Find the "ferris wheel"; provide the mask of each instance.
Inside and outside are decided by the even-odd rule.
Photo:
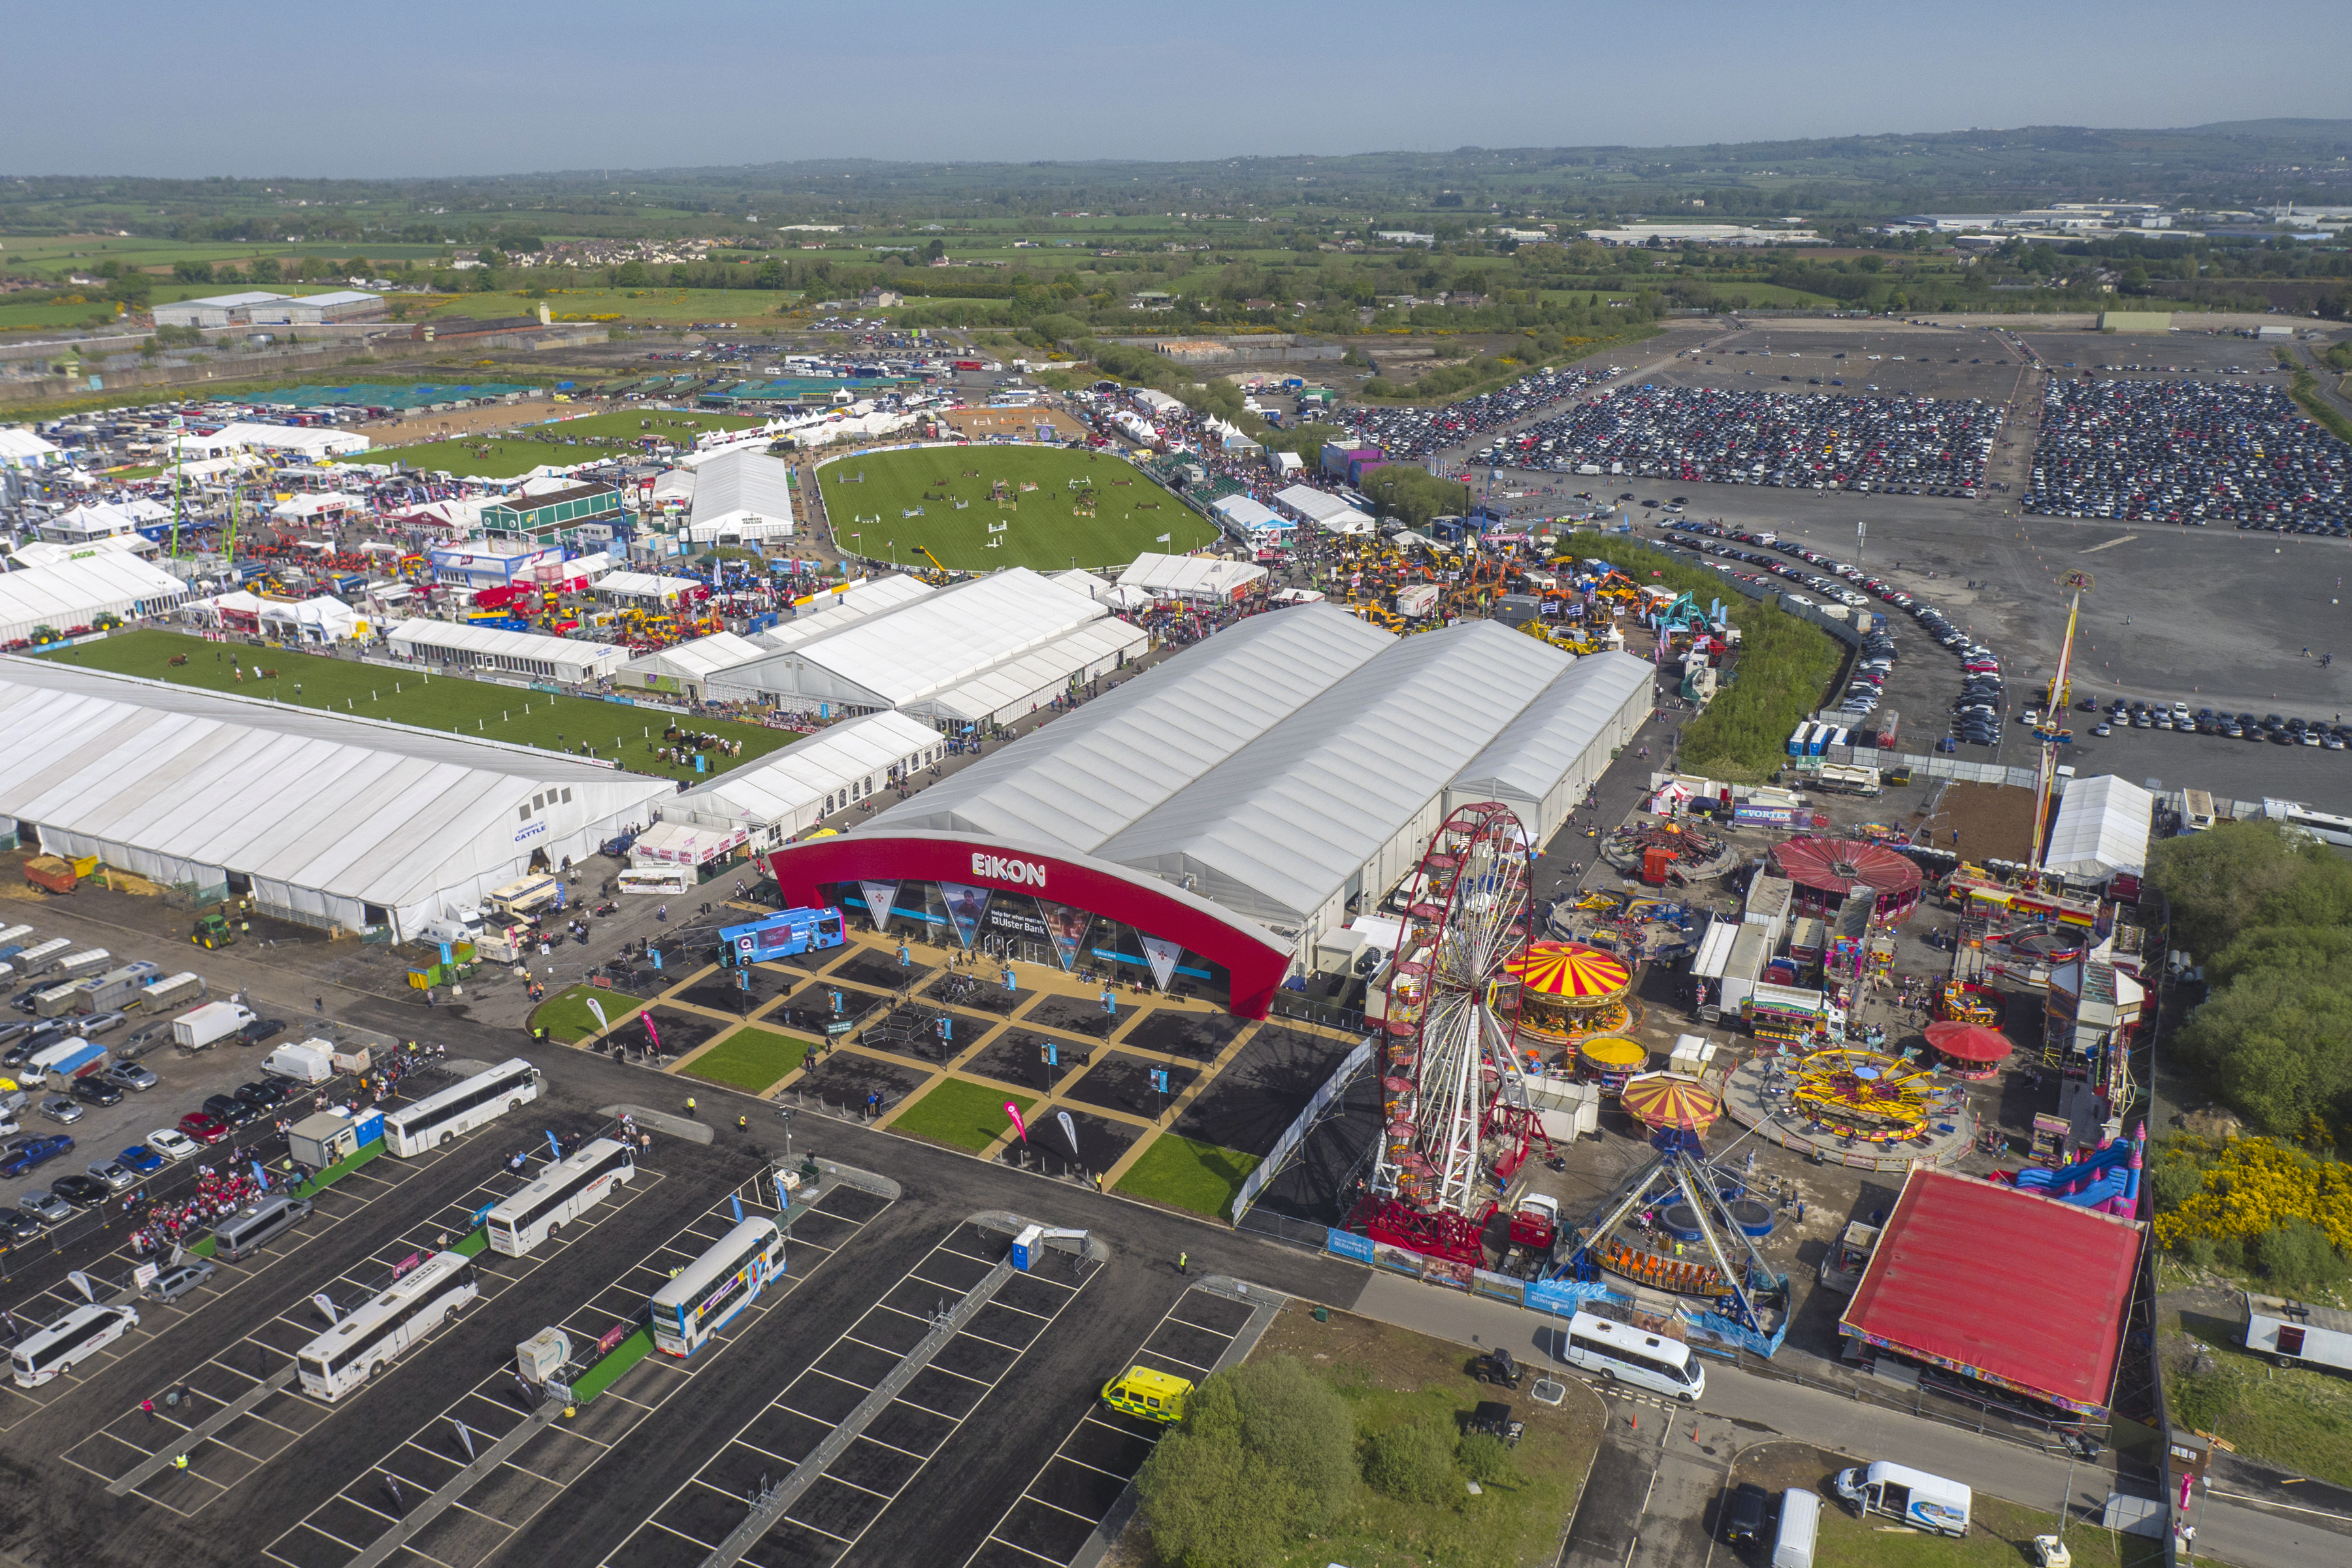
[[[1509,969],[1530,938],[1528,847],[1524,829],[1509,809],[1491,802],[1456,809],[1433,836],[1420,863],[1402,933],[1388,979],[1383,1087],[1387,1096],[1388,1126],[1375,1177],[1374,1236],[1409,1247],[1475,1259],[1478,1227],[1492,1205],[1480,1202],[1481,1155],[1490,1136],[1511,1131],[1526,1136],[1525,1096],[1506,1094],[1502,1086],[1519,1076],[1514,1050],[1521,984]]]

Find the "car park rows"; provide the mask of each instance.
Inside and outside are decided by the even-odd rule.
[[[761,1325],[829,1257],[887,1205],[887,1200],[836,1184],[789,1220],[788,1272],[697,1355],[683,1362],[651,1354],[572,1417],[547,1425],[404,1542],[403,1560],[470,1568],[504,1544],[664,1404],[720,1363],[725,1346]],[[292,1568],[338,1568],[371,1547],[400,1520],[467,1467],[472,1458],[457,1430],[462,1422],[478,1454],[528,1420],[541,1403],[504,1361],[272,1542],[266,1555]],[[764,1172],[747,1178],[554,1324],[578,1347],[593,1347],[605,1332],[643,1319],[647,1300],[739,1223],[735,1214],[777,1215],[773,1180]],[[605,1211],[601,1205],[565,1228],[562,1241],[572,1242],[574,1227]]]
[[[783,1479],[883,1383],[949,1309],[1004,1260],[1010,1241],[1003,1233],[966,1223],[952,1228],[604,1558],[610,1568],[656,1568],[699,1563],[745,1520],[748,1494]],[[841,1452],[741,1559],[761,1568],[821,1568],[844,1555],[1054,1325],[1101,1268],[1050,1252],[1034,1272],[1014,1273]]]
[[[135,1495],[188,1517],[196,1514],[350,1404],[316,1400],[291,1380],[292,1357],[331,1325],[314,1300],[322,1294],[345,1311],[381,1291],[404,1268],[441,1249],[446,1238],[467,1235],[483,1209],[529,1184],[547,1163],[543,1146],[520,1173],[502,1168],[329,1279],[320,1280],[276,1315],[257,1323],[221,1351],[151,1394],[163,1409],[152,1419],[134,1406],[67,1452],[67,1460],[112,1483],[159,1454],[185,1452],[189,1465],[159,1470],[133,1488]],[[487,1300],[511,1288],[660,1178],[657,1173],[642,1170],[637,1180],[567,1227],[563,1236],[519,1260],[483,1253],[480,1294]],[[257,1253],[245,1279],[285,1260],[317,1237],[320,1211]],[[258,1397],[229,1430],[179,1449],[188,1430],[232,1404]],[[212,1287],[199,1292],[182,1318],[238,1283],[226,1264]],[[438,1149],[414,1160],[390,1162],[399,1169],[422,1171],[448,1156]],[[166,1406],[166,1396],[176,1390],[194,1394],[191,1403]],[[340,1183],[318,1195],[323,1202],[343,1189]],[[354,1175],[387,1162],[380,1157]]]
[[[1070,1431],[974,1552],[965,1568],[1066,1568],[1104,1521],[1167,1427],[1097,1403]],[[1138,1365],[1186,1379],[1196,1385],[1250,1346],[1236,1342],[1254,1314],[1253,1305],[1220,1289],[1198,1285],[1181,1294],[1138,1348],[1114,1366],[1114,1374]]]

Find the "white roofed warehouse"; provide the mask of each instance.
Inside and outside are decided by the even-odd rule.
[[[421,663],[490,670],[572,684],[588,684],[617,675],[630,656],[622,647],[537,634],[415,618],[395,625],[387,638],[392,655]]]
[[[721,631],[707,637],[651,650],[628,660],[614,679],[615,687],[679,694],[694,701],[702,701],[709,682],[731,668],[766,657],[773,650],[743,636]]]
[[[1147,651],[1149,634],[1119,619],[1085,593],[1024,569],[1013,569],[915,595],[864,615],[846,603],[825,614],[841,617],[818,629],[823,616],[801,617],[761,635],[761,641],[785,644],[781,650],[712,679],[711,696],[828,717],[896,710],[945,727],[1022,718],[1078,684],[1092,680]],[[873,585],[877,595],[898,579]]]
[[[791,465],[749,445],[731,447],[703,458],[695,466],[688,535],[692,542],[730,544],[791,536],[795,531]]]
[[[1223,604],[1240,601],[1255,591],[1262,590],[1268,574],[1265,567],[1213,556],[1179,555],[1142,552],[1122,571],[1117,581],[1118,587],[1141,590],[1156,598],[1180,600],[1199,604]]]
[[[1654,672],[1646,662],[1616,653],[1582,659],[1484,620],[1401,639],[1323,604],[1247,618],[845,833],[790,845],[770,858],[786,899],[866,910],[865,884],[890,888],[893,917],[921,918],[934,941],[971,942],[977,933],[1005,937],[1017,958],[1069,966],[1080,950],[1262,1016],[1282,978],[1406,877],[1445,813],[1465,801],[1505,800],[1538,843],[1649,710]]]
[[[0,661],[0,824],[59,856],[97,855],[105,864],[210,897],[247,889],[268,913],[312,926],[384,931],[402,942],[531,870],[593,855],[601,840],[651,819],[653,805],[675,793],[671,783],[533,750],[23,658]]]

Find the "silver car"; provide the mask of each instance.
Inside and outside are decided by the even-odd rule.
[[[17,1209],[34,1216],[46,1226],[53,1226],[71,1219],[76,1212],[71,1205],[49,1192],[37,1190],[25,1194],[17,1202]]]
[[[192,1258],[163,1269],[145,1289],[145,1294],[163,1301],[174,1300],[210,1280],[217,1269],[210,1259]]]
[[[122,1089],[137,1091],[142,1091],[156,1087],[160,1080],[155,1073],[132,1062],[117,1061],[105,1069],[104,1076],[108,1081]]]
[[[82,1119],[86,1112],[84,1107],[79,1101],[62,1095],[53,1095],[41,1100],[38,1110],[46,1118],[62,1124],[70,1124]]]
[[[129,1022],[128,1014],[121,1011],[111,1010],[89,1014],[81,1020],[79,1026],[80,1034],[86,1038],[93,1038],[121,1028]]]
[[[106,1161],[90,1163],[86,1169],[88,1174],[103,1184],[111,1192],[119,1193],[137,1184],[141,1179],[139,1173],[118,1161]]]

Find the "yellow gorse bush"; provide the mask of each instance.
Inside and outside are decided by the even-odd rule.
[[[2158,1244],[2168,1248],[2189,1237],[2251,1239],[2294,1217],[2304,1217],[2322,1230],[2336,1247],[2352,1256],[2352,1165],[2315,1158],[2288,1144],[2262,1138],[2238,1138],[2223,1142],[2205,1173],[2201,1188],[2172,1212],[2158,1215],[2154,1223]],[[2165,1157],[2182,1157],[2176,1150],[2203,1152],[2212,1146],[2188,1140],[2168,1146]]]

